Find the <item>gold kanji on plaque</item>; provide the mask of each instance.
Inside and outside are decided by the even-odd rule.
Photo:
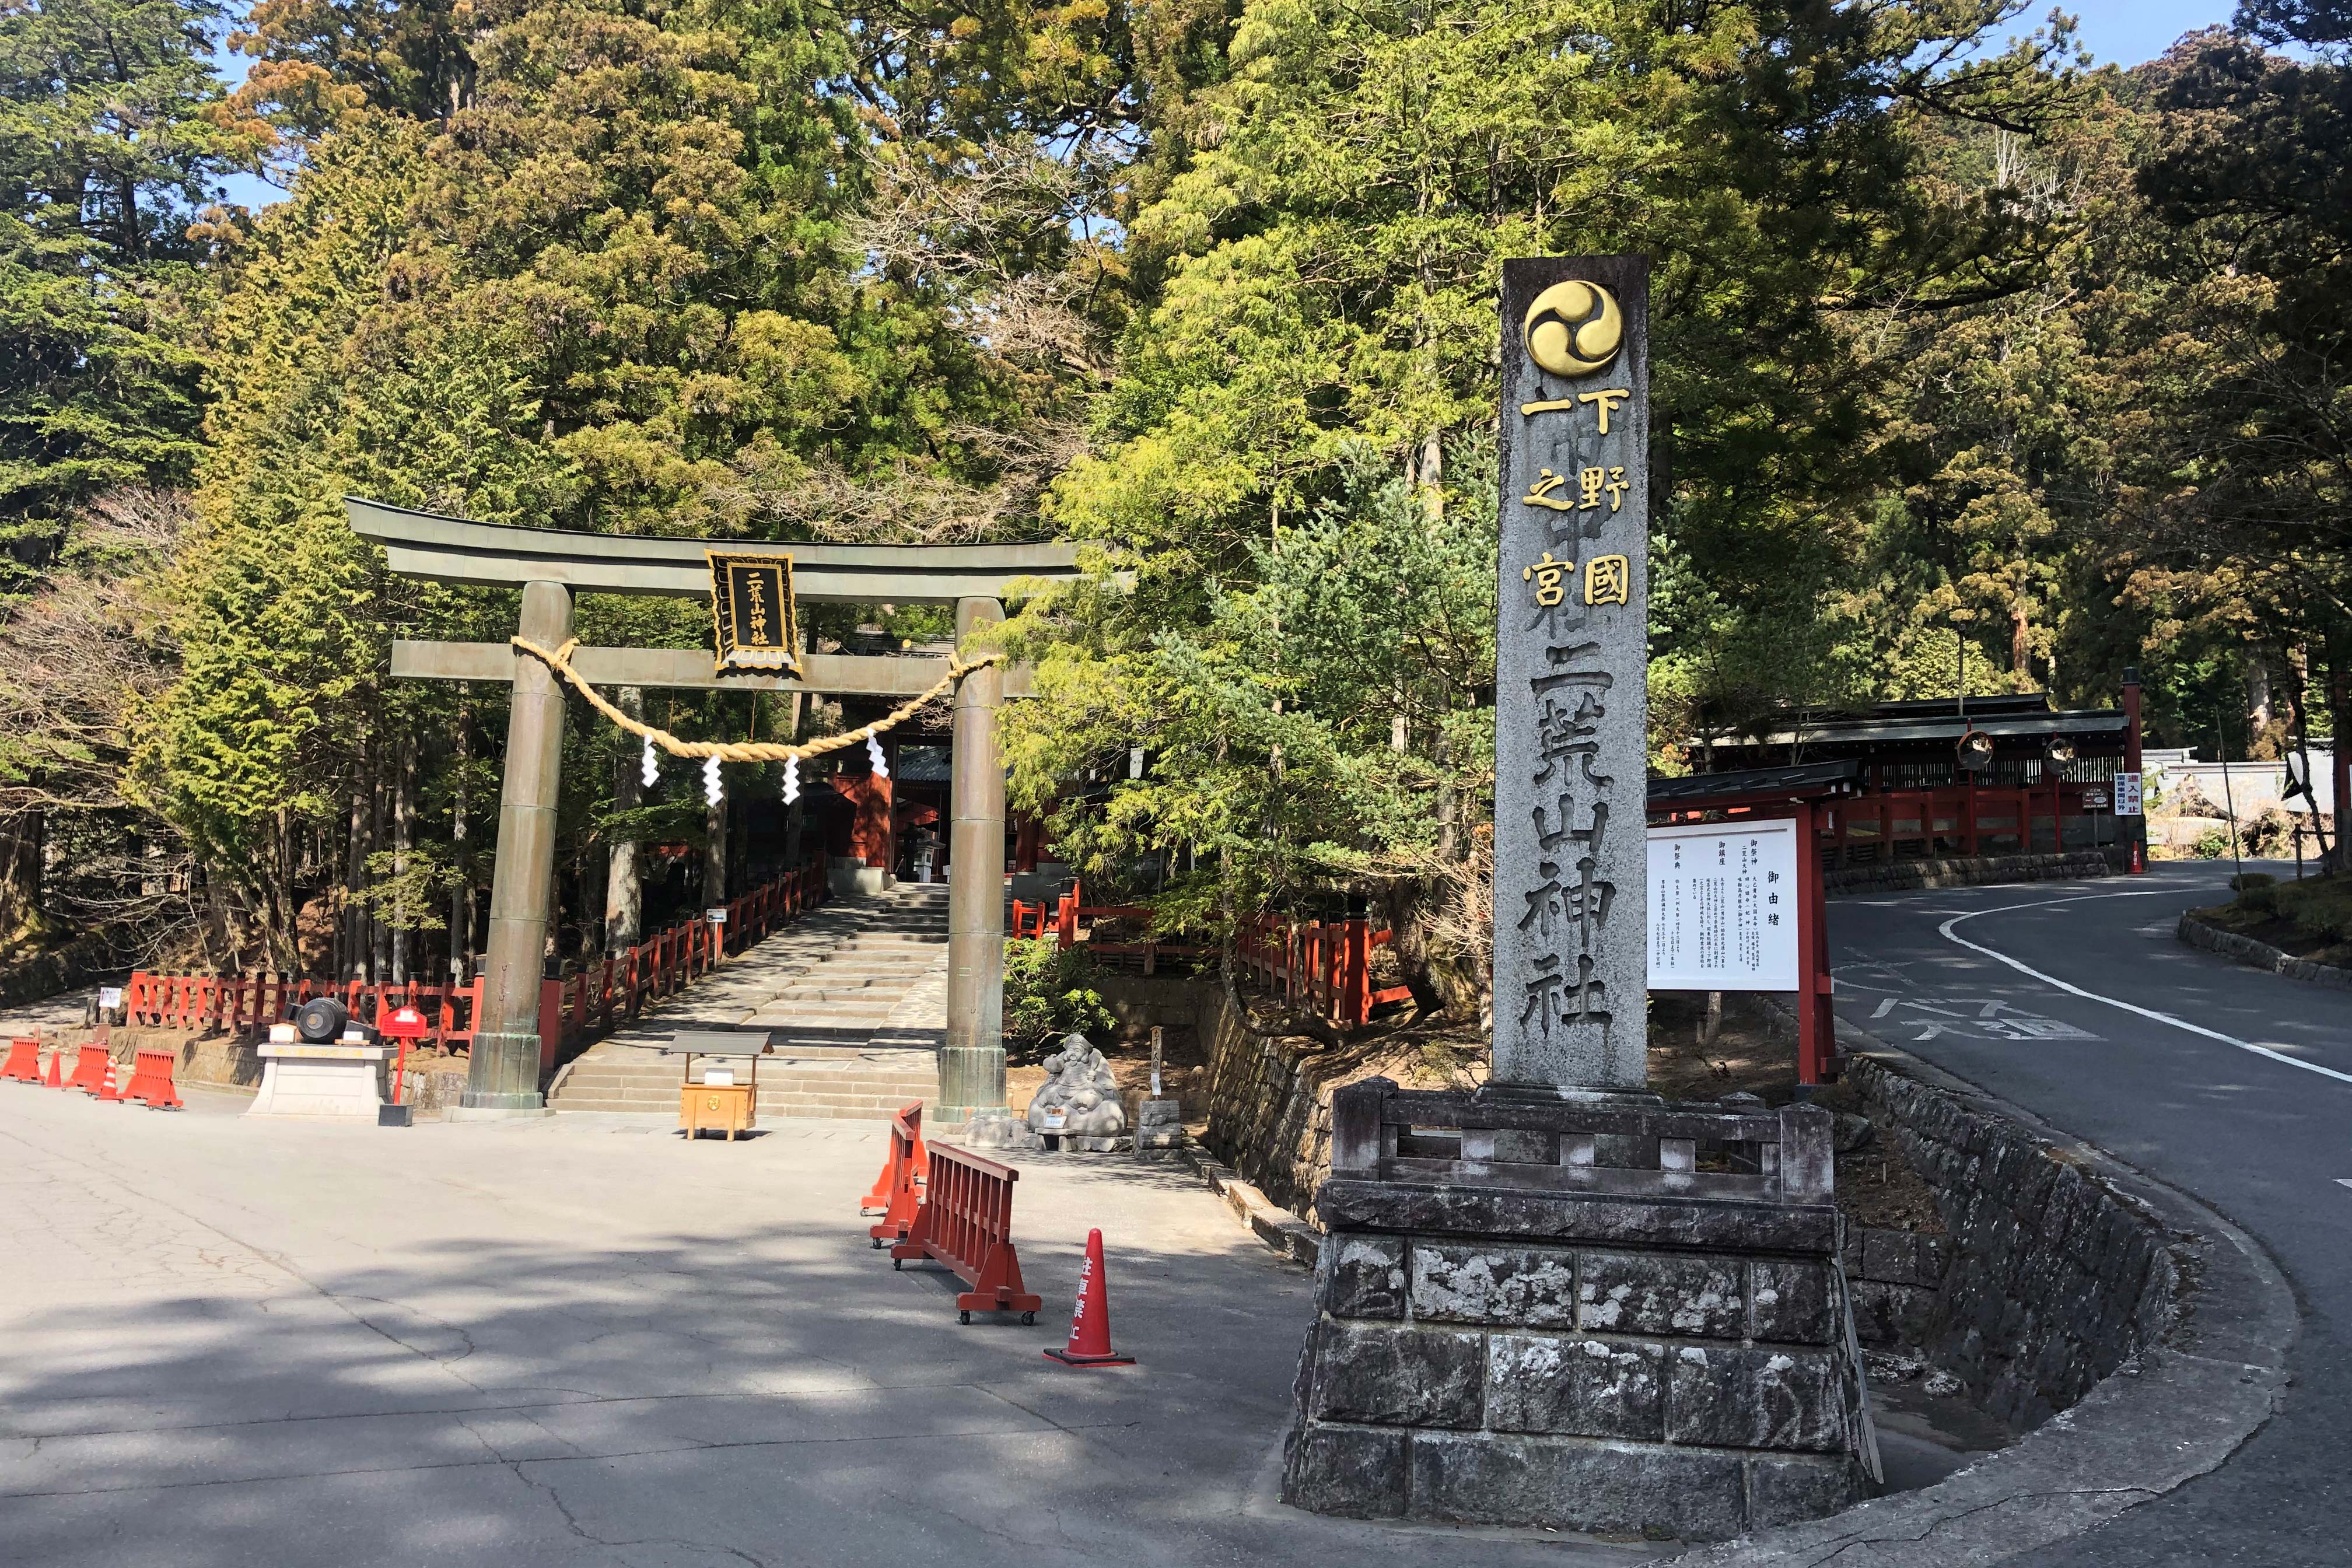
[[[710,570],[716,655],[715,674],[736,670],[781,670],[799,675],[792,557],[706,552]]]

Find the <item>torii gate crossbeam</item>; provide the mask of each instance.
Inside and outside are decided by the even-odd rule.
[[[505,644],[399,642],[393,647],[393,677],[510,681],[512,695],[493,879],[482,1003],[465,1093],[454,1114],[467,1119],[544,1114],[537,1008],[554,853],[564,705],[553,671]],[[1028,694],[1028,670],[989,665],[969,675],[954,691],[950,795],[949,994],[937,1123],[961,1123],[1006,1107],[1002,1036],[1005,779],[996,719],[1004,698]],[[575,592],[700,597],[709,591],[705,541],[591,534],[487,524],[345,498],[353,531],[383,545],[394,573],[431,582],[521,588],[519,635],[549,648],[572,638]],[[1022,580],[1077,576],[1076,544],[917,546],[792,544],[797,597],[816,601],[954,605],[959,642],[1003,618],[1005,584]],[[694,650],[578,648],[574,665],[592,683],[752,691],[789,690],[904,698],[928,689],[945,670],[940,658],[803,655],[802,679],[759,673],[713,675],[709,655]]]

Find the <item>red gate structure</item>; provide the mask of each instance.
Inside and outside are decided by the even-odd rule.
[[[907,1239],[890,1248],[895,1268],[911,1258],[944,1263],[971,1289],[955,1298],[961,1322],[969,1324],[973,1310],[1020,1312],[1024,1323],[1034,1324],[1043,1299],[1025,1291],[1011,1233],[1013,1192],[1019,1172],[951,1145],[934,1143],[929,1146],[929,1167],[924,1199]]]

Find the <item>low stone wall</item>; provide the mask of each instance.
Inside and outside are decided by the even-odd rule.
[[[2341,989],[2352,989],[2352,970],[2289,955],[2275,946],[2210,925],[2185,912],[2179,919],[2176,937],[2184,943],[2210,951],[2271,972],[2312,984]]]
[[[2116,873],[2123,852],[2118,848],[1936,859],[1901,859],[1832,869],[1824,872],[1824,890],[1832,895],[1948,888],[2002,882],[2100,878]]]
[[[1847,1071],[1860,1094],[1887,1113],[1910,1163],[1932,1187],[1948,1230],[1948,1258],[1917,1340],[1927,1359],[1960,1378],[1981,1406],[2020,1429],[2031,1429],[2071,1406],[2133,1354],[2159,1338],[2171,1315],[2179,1280],[2158,1221],[2048,1142],[2015,1123],[1867,1057],[1850,1059]],[[1934,1250],[1914,1247],[1908,1263],[1915,1279],[1926,1273]],[[1875,1232],[1863,1238],[1866,1279],[1870,1240],[1900,1233]]]
[[[86,983],[120,972],[124,967],[109,932],[100,931],[83,935],[48,952],[0,970],[0,1005],[16,1005],[47,999]]]
[[[1212,1062],[1206,1146],[1275,1204],[1302,1216],[1310,1212],[1314,1194],[1330,1172],[1330,1091],[1378,1070],[1373,1065],[1339,1052],[1297,1050],[1300,1042],[1254,1036],[1241,1026],[1220,986],[1198,982],[1200,1020]]]

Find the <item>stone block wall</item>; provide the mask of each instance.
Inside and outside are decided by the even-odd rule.
[[[1824,889],[1830,895],[1969,886],[1997,882],[2086,879],[2109,876],[2120,869],[2124,851],[2119,848],[2082,848],[2061,854],[2047,852],[1934,859],[1899,859],[1833,868],[1824,873]]]
[[[2158,1221],[2106,1185],[2068,1152],[2008,1120],[1869,1058],[1849,1062],[1851,1079],[1864,1098],[1887,1110],[1910,1163],[1933,1187],[1948,1232],[1948,1260],[1917,1339],[1928,1359],[1961,1378],[1982,1406],[2020,1429],[2030,1429],[2072,1405],[2137,1350],[2159,1338],[2170,1318],[2179,1279]],[[1914,1253],[1914,1272],[1924,1276],[1927,1254]]]
[[[1857,1339],[1871,1348],[1916,1348],[1921,1345],[1951,1258],[1948,1237],[1849,1224],[1841,1256],[1853,1301]]]
[[[1320,1512],[1672,1534],[1705,1540],[1837,1510],[1861,1496],[1836,1280],[1827,1255],[1764,1257],[1614,1246],[1557,1246],[1518,1238],[1339,1233],[1325,1247],[1318,1275],[1318,1316],[1301,1360],[1297,1397],[1307,1418],[1287,1458],[1286,1497]]]
[[[0,1005],[15,1005],[44,1000],[99,978],[119,973],[125,961],[118,946],[119,932],[103,931],[85,934],[52,951],[0,970]]]

